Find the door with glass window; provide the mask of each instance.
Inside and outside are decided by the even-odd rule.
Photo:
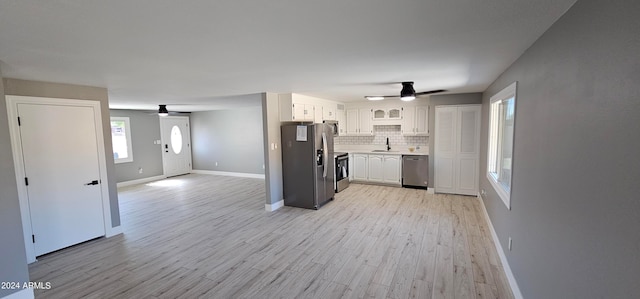
[[[191,160],[190,134],[189,121],[189,116],[166,116],[160,118],[162,146],[163,164],[164,175],[167,177],[190,173],[192,169]]]

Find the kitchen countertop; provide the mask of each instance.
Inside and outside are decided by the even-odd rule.
[[[406,146],[401,148],[397,147],[396,148],[392,147],[390,151],[374,151],[379,149],[355,148],[349,148],[341,147],[334,151],[347,152],[350,154],[370,154],[393,155],[419,155],[428,156],[428,146],[423,146],[418,150],[413,151],[415,152],[410,152]]]

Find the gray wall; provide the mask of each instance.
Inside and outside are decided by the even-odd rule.
[[[18,282],[23,283],[29,281],[29,276],[27,264],[18,195],[11,145],[6,104],[3,81],[0,73],[0,191],[0,238],[2,244],[0,247],[0,282]],[[5,297],[20,290],[14,290],[0,289],[0,297]]]
[[[640,292],[640,156],[640,42],[640,1],[580,0],[491,85],[484,94],[482,140],[481,188],[487,191],[484,201],[514,275],[525,298],[636,298]],[[518,80],[511,212],[507,210],[485,177],[489,103],[490,96]],[[509,252],[506,245],[510,235],[513,239],[513,250]]]
[[[266,162],[266,173],[265,178],[266,182],[266,204],[273,204],[283,200],[282,160],[281,146],[281,138],[279,110],[279,101],[278,94],[272,93],[263,93],[262,98],[263,139],[264,153],[264,159]],[[277,148],[271,149],[271,144],[277,145]]]
[[[5,95],[12,95],[42,97],[71,99],[88,100],[96,100],[100,102],[105,147],[107,168],[108,189],[109,193],[112,225],[114,227],[120,226],[120,221],[117,190],[114,165],[112,151],[112,141],[111,139],[107,89],[95,87],[43,82],[14,79],[4,78]]]
[[[429,140],[429,175],[428,188],[434,188],[434,154],[435,150],[434,146],[435,138],[435,107],[441,105],[452,105],[475,104],[482,104],[482,93],[466,93],[464,94],[431,95],[429,101],[429,129],[430,133]]]
[[[191,117],[191,131],[192,147],[193,169],[256,174],[264,174],[264,161],[262,127],[262,114],[260,106],[230,110],[220,110],[200,112],[192,112]]]
[[[161,144],[154,144],[154,140],[161,140],[159,118],[157,114],[152,111],[120,110],[110,110],[111,117],[130,117],[133,154],[133,162],[115,164],[116,181],[121,182],[134,180],[163,175],[163,165],[161,148]],[[141,175],[139,172],[139,167],[144,171]]]

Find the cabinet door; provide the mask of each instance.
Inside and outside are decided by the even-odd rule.
[[[292,104],[293,115],[292,116],[292,120],[298,120],[303,121],[301,120],[306,120],[306,106],[303,104],[294,104],[296,103]]]
[[[347,135],[358,135],[359,123],[358,119],[359,115],[359,110],[357,109],[347,109],[346,112],[346,126],[345,130]]]
[[[388,119],[402,119],[402,110],[399,108],[391,108],[390,110],[389,108],[387,115]]]
[[[315,123],[322,123],[323,121],[323,109],[321,105],[307,105],[308,108],[310,112],[310,116],[309,120],[313,121]]]
[[[355,180],[359,180],[363,181],[367,180],[368,176],[368,155],[354,154],[354,158],[353,179]]]
[[[383,164],[383,156],[381,155],[369,155],[369,173],[368,177],[369,181],[383,182],[383,171],[384,173]]]
[[[323,106],[322,107],[323,120],[336,120],[336,105],[334,104],[327,104]]]
[[[382,109],[377,109],[373,110],[373,119],[376,120],[384,119],[386,114],[386,111]]]
[[[456,150],[457,146],[457,107],[449,107],[445,106],[436,108],[435,125],[436,135],[435,133],[434,174],[435,192],[444,193],[455,193],[457,184]]]
[[[400,184],[400,156],[392,155],[385,155],[383,165],[383,180],[385,183],[396,184]]]
[[[349,181],[355,180],[354,179],[354,156],[353,154],[349,154],[348,167],[349,172],[348,170]]]
[[[409,135],[414,135],[416,130],[415,129],[415,114],[416,108],[414,107],[404,107],[403,110],[404,118],[403,116],[403,121],[401,127],[401,134],[406,136]]]
[[[363,109],[359,109],[359,134],[362,135],[369,135],[373,134],[372,117],[372,109],[366,108],[361,108]]]
[[[339,135],[345,135],[346,133],[346,118],[345,111],[343,110],[337,110],[336,117],[337,122],[338,120],[338,125]]]
[[[455,194],[477,195],[479,178],[480,128],[480,115],[481,111],[479,106],[464,106],[458,108],[457,115],[458,127],[457,158],[456,164],[458,172],[457,186]]]
[[[418,106],[416,107],[415,108],[415,131],[416,135],[428,136],[429,134],[428,121],[429,107],[427,106]]]

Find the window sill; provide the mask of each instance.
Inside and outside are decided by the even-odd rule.
[[[493,188],[507,208],[509,210],[511,210],[510,203],[510,193],[507,193],[502,186],[498,183],[496,179],[491,173],[487,173],[487,177]]]

